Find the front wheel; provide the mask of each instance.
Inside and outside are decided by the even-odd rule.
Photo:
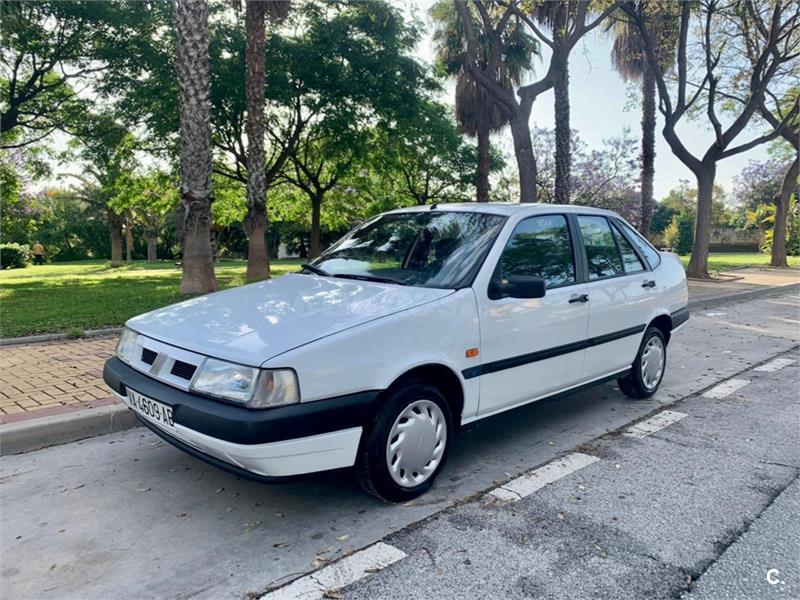
[[[654,395],[662,381],[666,366],[667,356],[666,341],[662,332],[656,327],[649,327],[646,331],[630,373],[624,377],[617,380],[621,390],[626,396],[636,399],[647,399]]]
[[[422,383],[410,383],[394,391],[378,412],[367,432],[367,436],[356,464],[356,475],[359,482],[366,491],[386,501],[393,502],[403,502],[419,496],[428,490],[444,464],[453,430],[452,413],[446,400],[436,388]]]

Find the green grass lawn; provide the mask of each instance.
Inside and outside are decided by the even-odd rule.
[[[50,332],[78,332],[88,329],[117,326],[133,316],[183,299],[178,290],[181,274],[172,261],[165,261],[152,265],[140,262],[113,269],[107,261],[80,261],[0,271],[0,337],[5,338]],[[769,256],[757,253],[737,254],[716,253],[710,255],[709,270],[720,271],[737,267],[768,264]],[[218,282],[221,289],[244,284],[245,261],[222,261],[216,268]],[[277,276],[290,271],[298,270],[301,259],[272,261],[272,275]],[[790,257],[790,265],[800,265],[800,257]],[[690,259],[682,256],[685,265]]]
[[[165,261],[154,264],[140,262],[113,269],[107,261],[80,261],[68,263],[59,263],[0,271],[0,339],[49,332],[72,331],[118,326],[132,316],[179,301],[183,298],[179,292],[181,273],[175,266],[174,261]],[[220,289],[244,284],[245,261],[221,261],[215,268]],[[274,276],[297,270],[302,260],[287,259],[272,262],[271,271]]]
[[[710,253],[708,264],[709,272],[717,272],[737,268],[751,266],[768,266],[770,259],[769,254],[757,253]],[[788,260],[789,266],[796,266],[800,265],[800,257],[795,257],[789,256]],[[690,259],[690,255],[680,256],[685,268],[688,264]]]

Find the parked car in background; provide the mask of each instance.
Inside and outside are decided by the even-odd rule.
[[[388,501],[404,501],[427,491],[442,468],[460,426],[565,391],[616,379],[623,393],[635,399],[654,395],[665,373],[669,339],[688,318],[686,276],[677,256],[657,251],[616,213],[577,206],[502,204],[420,206],[382,214],[357,227],[299,273],[187,300],[131,319],[122,334],[115,357],[106,362],[104,380],[151,430],[187,453],[238,474],[261,480],[352,466],[366,490]]]

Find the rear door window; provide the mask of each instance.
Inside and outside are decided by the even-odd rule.
[[[607,218],[599,216],[578,216],[577,218],[586,252],[589,280],[595,280],[624,274],[624,266],[613,233]]]
[[[644,271],[645,267],[636,252],[631,245],[618,229],[615,224],[612,224],[612,231],[617,242],[622,258],[625,273],[635,273]]]
[[[649,264],[651,269],[655,268],[659,264],[661,259],[658,251],[647,241],[643,238],[641,234],[633,229],[624,222],[617,221],[615,224],[619,225],[629,238],[633,242]]]

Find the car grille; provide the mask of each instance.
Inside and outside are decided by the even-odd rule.
[[[141,358],[142,362],[151,365],[153,364],[157,356],[157,352],[151,350],[147,348],[142,348],[142,353]]]
[[[196,370],[196,366],[182,361],[176,360],[173,365],[171,370],[171,374],[182,378],[187,380],[191,380]]]

